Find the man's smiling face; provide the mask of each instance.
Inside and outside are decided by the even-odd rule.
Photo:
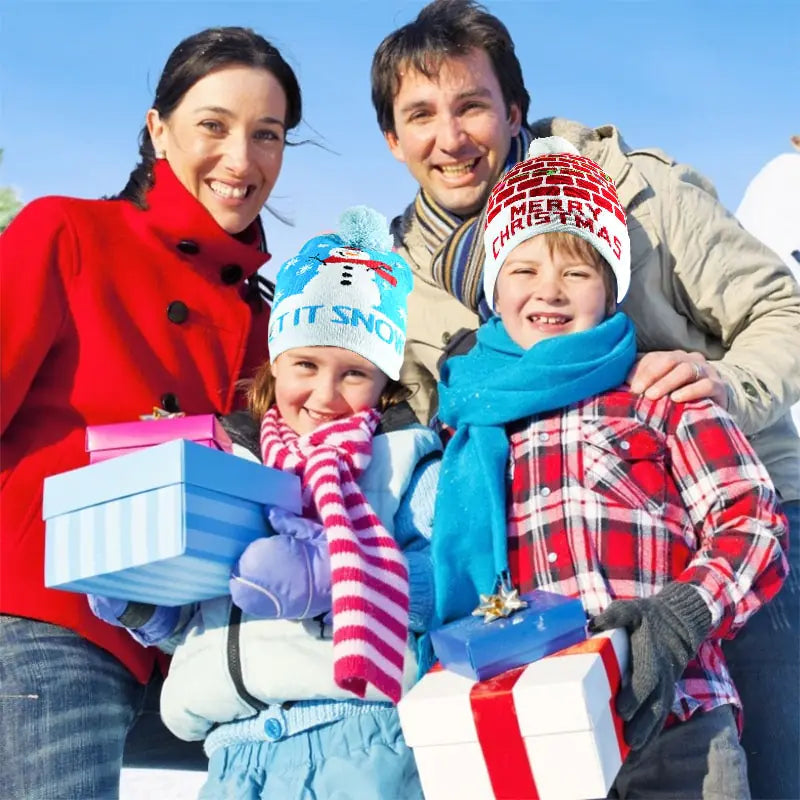
[[[395,130],[384,133],[393,156],[407,165],[413,177],[432,199],[445,209],[460,216],[468,216],[480,210],[503,169],[512,138],[520,131],[521,114],[516,104],[507,110],[499,83],[485,51],[475,49],[462,56],[444,58],[432,79],[413,69],[409,69],[402,73],[399,89],[393,104]]]

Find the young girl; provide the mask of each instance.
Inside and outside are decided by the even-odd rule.
[[[369,208],[347,211],[338,234],[313,238],[278,273],[269,334],[270,363],[261,368],[250,391],[251,410],[260,423],[260,435],[234,416],[226,421],[235,441],[261,454],[264,464],[296,473],[303,481],[303,516],[273,510],[268,516],[276,535],[252,542],[232,572],[230,596],[202,603],[186,627],[176,632],[178,611],[156,609],[149,622],[165,650],[177,645],[161,698],[164,722],[180,739],[204,739],[211,766],[201,798],[364,798],[413,798],[422,797],[412,753],[402,739],[394,704],[416,677],[416,660],[409,633],[425,632],[432,611],[433,591],[429,544],[441,446],[435,434],[418,424],[404,401],[409,392],[397,382],[403,354],[407,298],[413,281],[406,263],[392,252],[387,222]],[[127,608],[106,616],[114,624]],[[147,624],[133,632],[140,638],[147,636]]]
[[[632,751],[617,778],[610,797],[749,797],[745,757],[736,737],[741,705],[724,660],[719,639],[733,636],[755,611],[778,592],[786,575],[786,523],[767,473],[728,414],[708,400],[680,403],[633,394],[624,383],[637,352],[631,320],[615,310],[629,286],[630,245],[622,209],[609,176],[564,140],[534,140],[528,159],[511,169],[490,195],[485,234],[485,295],[496,315],[478,331],[476,347],[467,355],[449,360],[442,370],[439,416],[455,432],[444,453],[433,542],[437,619],[447,621],[469,613],[499,581],[510,581],[523,592],[538,588],[580,597],[596,631],[623,626],[630,633],[632,673],[617,702]],[[483,499],[464,512],[462,499],[480,493]]]

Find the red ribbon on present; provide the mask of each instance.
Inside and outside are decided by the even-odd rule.
[[[624,724],[616,709],[616,697],[621,684],[621,673],[612,641],[609,637],[596,636],[552,654],[552,657],[584,653],[598,653],[602,660],[609,683],[611,693],[609,705],[621,758],[623,763],[631,749],[625,741],[623,728]]]
[[[502,673],[494,678],[474,684],[470,692],[470,701],[478,739],[487,769],[496,800],[539,800],[539,795],[519,725],[512,692],[514,686],[528,665]]]
[[[478,739],[496,800],[539,800],[539,795],[520,728],[513,697],[513,688],[528,665],[505,672],[491,679],[473,684],[470,693],[470,701]],[[552,654],[550,658],[577,654],[596,653],[601,657],[611,690],[610,706],[621,757],[623,762],[629,751],[623,736],[623,724],[615,708],[616,695],[621,683],[620,669],[611,640],[606,637],[594,637]]]

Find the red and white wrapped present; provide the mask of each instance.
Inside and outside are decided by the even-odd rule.
[[[627,754],[615,701],[622,677],[628,666],[628,638],[625,630],[618,629],[595,636],[528,665],[508,671],[481,683],[435,666],[401,701],[398,708],[405,740],[413,749],[426,800],[584,800],[606,796]]]

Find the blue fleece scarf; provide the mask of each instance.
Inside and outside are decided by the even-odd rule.
[[[436,502],[432,543],[436,601],[436,625],[467,615],[478,605],[478,595],[492,593],[508,569],[506,487],[510,443],[504,426],[532,415],[559,409],[620,385],[634,362],[636,351],[634,327],[628,317],[619,311],[591,330],[545,339],[526,351],[512,341],[499,317],[493,317],[478,330],[476,346],[465,356],[451,358],[442,367],[439,388],[439,418],[457,431],[444,451]]]

